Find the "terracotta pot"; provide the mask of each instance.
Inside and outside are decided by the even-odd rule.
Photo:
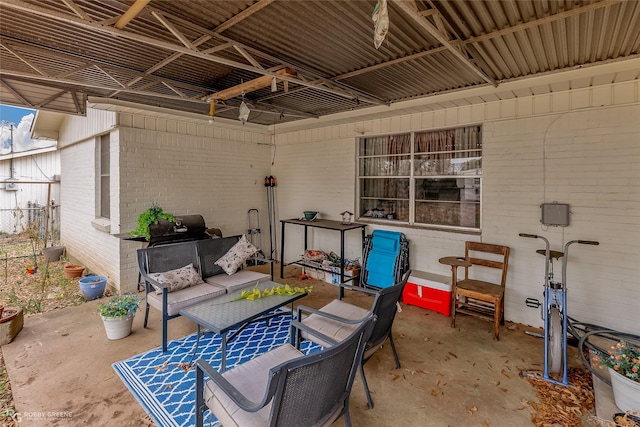
[[[65,278],[71,279],[72,278],[77,278],[81,277],[83,272],[85,268],[83,266],[77,265],[66,265],[64,268],[64,272]]]

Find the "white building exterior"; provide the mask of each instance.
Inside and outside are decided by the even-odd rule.
[[[463,254],[465,239],[511,246],[506,295],[506,320],[541,326],[540,311],[524,305],[525,298],[542,299],[544,258],[534,252],[543,242],[518,237],[518,233],[542,234],[551,241],[552,249],[561,250],[564,243],[572,239],[598,240],[599,246],[572,246],[568,268],[569,314],[578,320],[636,334],[640,333],[640,122],[640,81],[617,83],[601,67],[598,76],[586,69],[508,83],[499,86],[445,94],[386,107],[374,108],[269,127],[223,123],[208,124],[206,119],[121,106],[94,105],[85,117],[68,117],[59,128],[62,169],[62,241],[69,253],[95,272],[108,275],[111,285],[123,291],[136,288],[137,270],[135,251],[141,245],[112,236],[134,229],[138,214],[155,202],[173,214],[203,214],[208,227],[220,227],[226,236],[246,232],[248,208],[260,209],[263,234],[268,233],[264,176],[275,175],[279,219],[299,217],[304,210],[318,210],[324,218],[339,219],[343,210],[355,212],[356,188],[356,137],[480,123],[483,128],[483,160],[481,233],[464,233],[424,228],[370,224],[368,231],[379,228],[403,231],[411,241],[411,268],[449,275],[449,267],[437,263],[440,257]],[[97,219],[97,176],[98,136],[109,133],[111,144],[111,216],[107,221]],[[571,204],[571,224],[567,227],[547,227],[540,225],[540,203],[554,201]],[[302,252],[303,228],[287,227],[286,260],[291,262]],[[339,250],[337,233],[316,231],[310,234],[315,248]],[[346,256],[352,258],[361,256],[359,234],[347,235]],[[515,99],[499,99],[494,93],[506,90],[523,92]],[[624,66],[637,69],[636,59]],[[585,79],[582,85],[567,83]],[[553,85],[553,91],[539,89]]]
[[[0,232],[11,234],[15,232],[20,232],[26,225],[26,214],[20,224],[10,211],[17,208],[26,209],[29,202],[43,206],[52,201],[57,204],[60,202],[60,154],[56,147],[50,147],[6,154],[0,156],[0,209],[2,213],[0,217]]]

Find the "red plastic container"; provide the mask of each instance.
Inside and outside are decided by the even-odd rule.
[[[403,301],[407,304],[413,305],[438,312],[446,316],[451,316],[451,278],[443,275],[418,271],[414,270],[408,280],[403,292]]]

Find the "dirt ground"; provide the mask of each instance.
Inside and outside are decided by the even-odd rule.
[[[6,235],[0,236],[0,305],[6,308],[22,308],[26,317],[84,303],[85,299],[78,286],[78,279],[68,279],[64,277],[64,265],[68,263],[64,258],[60,261],[48,262],[41,254],[42,241],[31,239],[23,233],[19,235]],[[10,417],[15,411],[10,385],[7,375],[3,356],[0,350],[0,422],[10,426],[14,424]]]

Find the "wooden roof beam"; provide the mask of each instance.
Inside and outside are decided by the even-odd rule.
[[[134,18],[139,14],[150,1],[151,0],[137,0],[118,20],[115,24],[114,27],[118,29],[122,29]]]
[[[214,100],[225,100],[266,87],[270,86],[274,77],[267,75],[257,78],[223,90],[212,94],[202,99],[208,102]],[[276,74],[289,77],[297,77],[297,73],[295,71],[288,68],[285,68],[275,71]]]

